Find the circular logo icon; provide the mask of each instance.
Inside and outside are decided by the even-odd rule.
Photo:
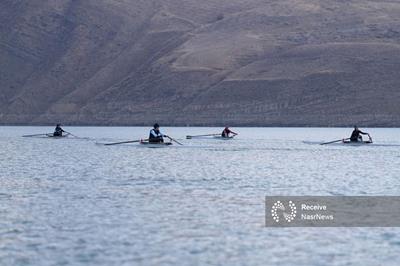
[[[284,205],[281,201],[276,201],[272,207],[271,212],[272,217],[274,220],[274,221],[278,223],[280,220],[280,216],[283,216],[284,220],[285,220],[289,223],[294,220],[295,216],[296,218],[296,213],[297,213],[295,204],[291,201],[288,202],[289,211],[288,209],[287,211]]]

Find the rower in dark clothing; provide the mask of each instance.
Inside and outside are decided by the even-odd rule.
[[[354,129],[351,135],[350,140],[352,142],[358,142],[358,141],[362,142],[363,140],[361,135],[368,135],[371,140],[370,134],[369,136],[369,133],[363,132],[360,130],[359,130],[357,126],[354,126]]]
[[[238,134],[234,132],[229,129],[229,127],[225,127],[225,128],[221,134],[221,137],[225,138],[229,138],[231,133],[232,134],[234,135],[232,136],[236,136]]]
[[[149,137],[149,142],[154,143],[163,143],[164,141],[163,137],[168,137],[168,136],[161,133],[159,129],[159,125],[156,123],[153,128],[150,132]]]
[[[57,124],[53,134],[54,137],[62,137],[64,130],[62,129],[60,124]]]

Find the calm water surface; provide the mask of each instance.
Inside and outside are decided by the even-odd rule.
[[[136,144],[105,146],[100,143],[147,138],[148,128],[122,128],[78,127],[65,129],[85,139],[22,138],[21,135],[51,132],[51,127],[0,127],[0,265],[273,265],[398,265],[400,250],[400,228],[301,228],[281,229],[264,227],[264,196],[269,195],[400,195],[400,129],[367,129],[375,139],[376,145],[364,147],[351,147],[340,145],[319,146],[317,142],[343,138],[350,134],[351,129],[281,128],[234,128],[240,134],[236,139],[227,141],[211,139],[184,139],[187,134],[219,133],[220,128],[163,128],[165,133],[178,139],[186,145],[159,149],[149,149]]]

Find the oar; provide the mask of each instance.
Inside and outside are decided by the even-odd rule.
[[[168,136],[165,136],[171,140],[171,141],[175,142],[180,145],[184,145],[183,144],[172,138]]]
[[[69,132],[65,131],[64,132],[76,138],[80,138],[79,137]]]
[[[347,139],[342,139],[328,142],[324,143],[319,144],[321,145],[325,145],[339,142],[346,140],[349,140],[351,138],[345,138]]]
[[[186,138],[189,139],[197,137],[201,137],[212,136],[218,136],[222,134],[206,134],[204,135],[195,135],[193,136],[187,135]]]
[[[21,136],[24,137],[28,137],[43,136],[48,136],[46,135],[50,133],[43,133],[45,134],[40,134],[26,135]]]
[[[124,144],[131,143],[135,143],[143,141],[147,141],[149,139],[144,139],[146,140],[139,140],[125,141],[121,142],[111,143],[103,144],[106,145],[115,145]]]

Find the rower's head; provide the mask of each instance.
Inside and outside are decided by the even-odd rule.
[[[56,127],[61,127],[61,124],[57,124]]]
[[[227,126],[226,125],[225,130],[228,130],[230,128]]]
[[[356,124],[354,127],[355,130],[358,130],[358,126]]]
[[[154,129],[159,129],[159,127],[160,127],[158,123],[154,124],[153,128],[154,126]]]

